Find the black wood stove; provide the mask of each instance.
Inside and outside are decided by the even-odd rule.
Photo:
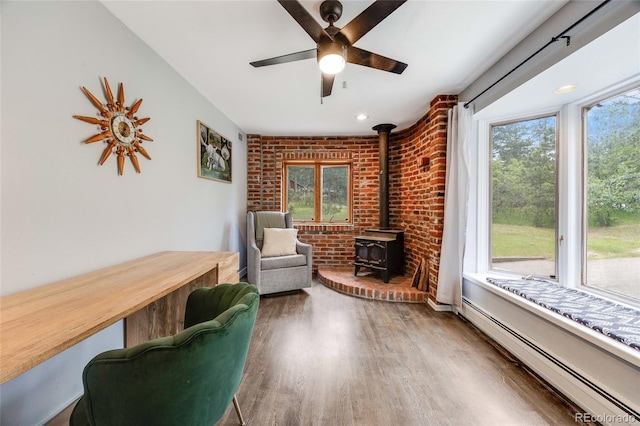
[[[366,267],[379,272],[385,283],[388,283],[390,275],[397,274],[404,274],[404,231],[389,229],[389,196],[388,149],[388,138],[390,131],[397,126],[390,124],[381,124],[372,128],[379,134],[379,229],[367,229],[364,234],[355,237],[355,275],[357,275],[361,267]]]
[[[355,236],[355,270],[354,274],[357,275],[361,267],[366,267],[378,271],[381,275],[385,283],[388,283],[391,275],[404,274],[404,240],[403,231],[393,230],[371,229],[365,231],[365,235]]]

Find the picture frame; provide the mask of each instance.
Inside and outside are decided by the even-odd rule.
[[[197,159],[198,177],[231,183],[232,179],[232,142],[206,124],[197,119],[196,140],[197,138]]]

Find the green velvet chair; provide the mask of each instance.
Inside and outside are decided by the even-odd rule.
[[[241,379],[259,303],[259,295],[255,286],[245,283],[222,284],[212,288],[198,288],[189,295],[186,306],[184,331],[171,336],[152,340],[130,348],[107,351],[96,356],[86,366],[83,373],[84,395],[75,406],[70,419],[70,425],[134,425],[211,426],[222,417],[232,400],[241,424],[244,424],[235,395]]]

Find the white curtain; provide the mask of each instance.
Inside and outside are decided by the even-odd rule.
[[[447,151],[443,238],[442,243],[436,299],[439,303],[462,306],[462,272],[467,220],[469,184],[469,154],[473,111],[471,106],[465,109],[461,103],[448,111]]]

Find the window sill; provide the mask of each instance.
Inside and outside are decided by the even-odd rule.
[[[617,357],[622,359],[639,368],[640,368],[640,351],[634,349],[629,346],[588,327],[561,315],[509,291],[487,282],[486,278],[490,276],[496,278],[514,278],[510,275],[492,272],[488,273],[465,273],[464,278],[492,293],[537,316],[588,342]],[[599,295],[595,295],[596,297],[605,298]]]
[[[306,233],[312,233],[335,232],[352,232],[355,228],[352,223],[324,223],[302,222],[293,222],[294,228],[295,228]]]

